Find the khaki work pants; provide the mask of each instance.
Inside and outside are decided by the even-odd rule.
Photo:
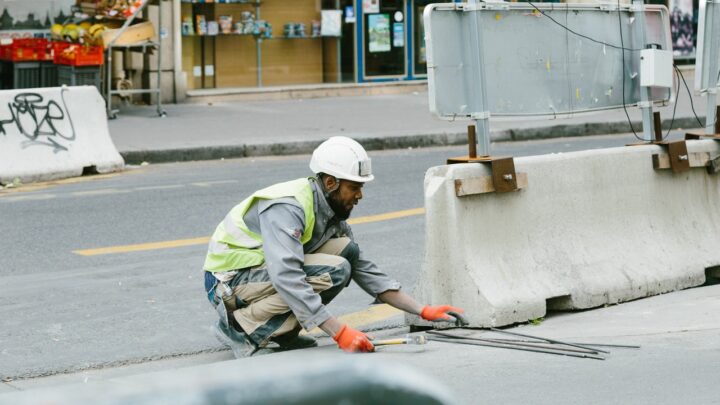
[[[266,345],[271,338],[287,334],[299,334],[301,327],[295,316],[273,286],[267,273],[266,264],[249,269],[242,270],[228,283],[232,291],[232,295],[223,296],[221,286],[216,287],[216,297],[223,297],[229,320],[237,328],[242,329],[254,343],[261,347]],[[327,304],[349,283],[351,271],[350,262],[354,261],[358,254],[358,246],[347,237],[332,238],[312,254],[306,254],[303,269],[307,275],[306,280],[321,297],[323,304]]]

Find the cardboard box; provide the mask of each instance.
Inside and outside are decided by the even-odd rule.
[[[147,40],[150,40],[156,37],[155,29],[151,21],[146,21],[131,25],[122,33],[114,43],[114,45],[130,45],[143,42]],[[115,37],[119,31],[119,28],[115,29],[107,29],[102,34],[102,38],[103,46],[107,47],[107,46]]]

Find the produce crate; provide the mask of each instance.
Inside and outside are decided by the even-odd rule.
[[[51,61],[42,61],[44,62],[39,62],[40,66],[40,87],[58,87],[58,77],[57,66]]]
[[[70,44],[68,45],[54,45],[54,54],[53,59],[55,64],[73,66],[99,66],[104,64],[104,51],[103,47],[97,46],[92,46],[76,44]]]
[[[12,39],[9,43],[0,45],[0,59],[7,61],[17,62],[30,61],[42,61],[51,59],[51,51],[48,39],[38,38],[22,38],[20,39]]]
[[[20,89],[41,87],[40,76],[40,66],[41,62],[13,62],[3,61],[0,65],[0,81],[2,89]]]
[[[58,85],[78,86],[87,85],[92,85],[97,87],[100,92],[101,90],[101,66],[80,66],[82,67],[63,65],[57,65],[57,71]]]

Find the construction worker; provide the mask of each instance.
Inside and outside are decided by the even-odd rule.
[[[375,348],[367,335],[344,324],[331,315],[325,307],[352,279],[364,290],[381,301],[430,321],[454,320],[447,312],[463,312],[458,308],[447,306],[422,306],[400,290],[400,284],[389,277],[363,256],[346,221],[355,205],[362,199],[363,183],[373,180],[370,158],[360,144],[348,137],[332,137],[320,145],[313,153],[309,167],[317,176],[276,184],[256,192],[233,208],[217,227],[211,239],[205,263],[205,288],[208,298],[218,312],[220,319],[214,327],[217,338],[231,348],[237,358],[249,356],[272,341],[285,350],[317,346],[314,337],[298,335],[302,328],[309,330],[318,327],[334,338],[340,348],[349,352],[371,352]]]

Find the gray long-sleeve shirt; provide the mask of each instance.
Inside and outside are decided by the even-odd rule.
[[[320,297],[305,280],[306,275],[303,270],[304,255],[315,251],[332,238],[346,236],[355,241],[350,227],[346,222],[338,219],[326,200],[318,183],[312,179],[311,184],[313,189],[315,224],[311,239],[303,245],[300,240],[306,224],[303,210],[298,201],[290,197],[271,200],[261,200],[254,204],[244,216],[244,220],[249,229],[262,237],[268,274],[274,287],[288,305],[304,328],[310,330],[326,321],[331,315],[322,303]],[[361,249],[358,260],[353,263],[351,277],[361,288],[374,297],[388,290],[399,290],[402,286],[396,281],[391,279],[372,262],[365,259]]]

